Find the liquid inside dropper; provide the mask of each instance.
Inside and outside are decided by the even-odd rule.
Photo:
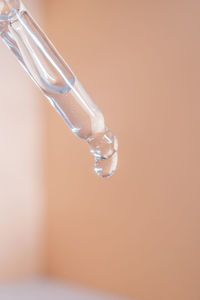
[[[84,140],[88,143],[90,150],[95,159],[94,170],[99,177],[107,178],[113,175],[117,167],[118,157],[117,153],[118,145],[117,139],[114,134],[105,127],[104,120],[103,116],[101,112],[94,102],[91,102],[89,108],[95,113],[93,114],[88,112],[85,106],[80,101],[80,95],[84,95],[82,86],[79,81],[76,79],[72,81],[72,88],[65,94],[49,92],[46,95],[52,104],[64,119],[70,127],[73,133],[78,137]],[[87,101],[89,99],[87,93]]]

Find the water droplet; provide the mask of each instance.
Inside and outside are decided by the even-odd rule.
[[[117,167],[118,157],[117,152],[114,152],[109,158],[105,159],[96,159],[95,161],[95,165],[94,169],[97,175],[101,176],[102,177],[107,178],[113,175]]]
[[[91,151],[95,158],[95,165],[94,169],[97,174],[102,177],[110,177],[115,171],[117,167],[118,155],[117,156],[118,143],[116,137],[107,129],[106,128],[105,132],[99,133],[89,138],[88,141]]]

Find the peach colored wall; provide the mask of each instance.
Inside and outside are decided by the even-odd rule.
[[[143,300],[200,300],[200,161],[199,157],[200,149],[200,92],[199,88],[200,66],[199,14],[200,2],[195,0],[179,1],[89,0],[53,1],[46,1],[47,32],[62,54],[104,112],[107,125],[117,134],[119,141],[119,167],[115,176],[106,180],[98,178],[92,171],[93,161],[86,144],[72,135],[62,120],[50,106],[46,104],[46,120],[47,124],[46,137],[46,169],[48,189],[48,222],[46,267],[49,275]]]
[[[32,276],[40,273],[42,269],[43,244],[42,240],[43,232],[43,189],[42,184],[43,180],[42,153],[41,149],[42,143],[42,114],[39,94],[33,84],[15,58],[0,40],[0,103],[1,107],[0,112],[0,135],[1,139],[0,154],[0,257],[0,280],[13,279],[26,276]],[[41,3],[34,1],[30,7],[33,13],[40,19],[41,17]],[[27,0],[23,2],[29,4]]]

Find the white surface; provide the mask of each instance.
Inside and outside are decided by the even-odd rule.
[[[31,281],[27,281],[27,282],[9,285],[10,284],[4,285],[5,286],[0,285],[0,299],[5,300],[119,300],[123,298],[111,296],[106,295],[102,293],[98,293],[93,291],[89,291],[85,289],[79,288],[75,286],[62,284],[57,282],[43,279],[44,280]]]

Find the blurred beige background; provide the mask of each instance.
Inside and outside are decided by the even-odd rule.
[[[200,123],[199,56],[200,48],[199,31],[200,21],[199,17],[200,1],[139,1],[127,0],[107,1],[77,0],[71,1],[46,1],[46,10],[47,32],[73,70],[89,91],[104,113],[107,125],[115,132],[119,140],[119,167],[116,174],[111,179],[102,180],[93,173],[93,161],[86,145],[73,136],[59,116],[48,105],[46,109],[47,131],[46,155],[48,196],[47,200],[48,210],[47,253],[46,263],[48,274],[97,288],[144,300],[172,300],[200,299],[200,189],[199,185],[200,165],[199,155],[200,151],[199,133]]]
[[[0,40],[0,103],[1,107],[0,112],[0,135],[1,139],[0,154],[0,258],[0,280],[5,281],[41,274],[43,270],[43,258],[44,190],[43,180],[44,174],[42,145],[43,135],[43,125],[42,108],[41,103],[37,100],[41,95],[9,50],[5,46]],[[39,21],[42,21],[40,1],[34,1],[31,6],[32,12],[37,15]]]
[[[42,275],[136,299],[147,300],[200,300],[200,189],[199,185],[200,165],[199,155],[200,151],[199,132],[200,122],[199,81],[200,59],[199,21],[200,1],[188,1],[80,0],[46,0],[34,2],[26,0],[25,2],[77,76],[103,111],[107,125],[117,135],[119,142],[119,168],[111,179],[101,179],[93,173],[93,159],[86,144],[74,136],[60,117],[48,103],[2,44],[0,50],[7,61],[1,60],[1,110],[0,115],[2,144],[0,178],[1,182],[0,209],[0,280]],[[24,82],[24,91],[21,90],[20,82]]]

